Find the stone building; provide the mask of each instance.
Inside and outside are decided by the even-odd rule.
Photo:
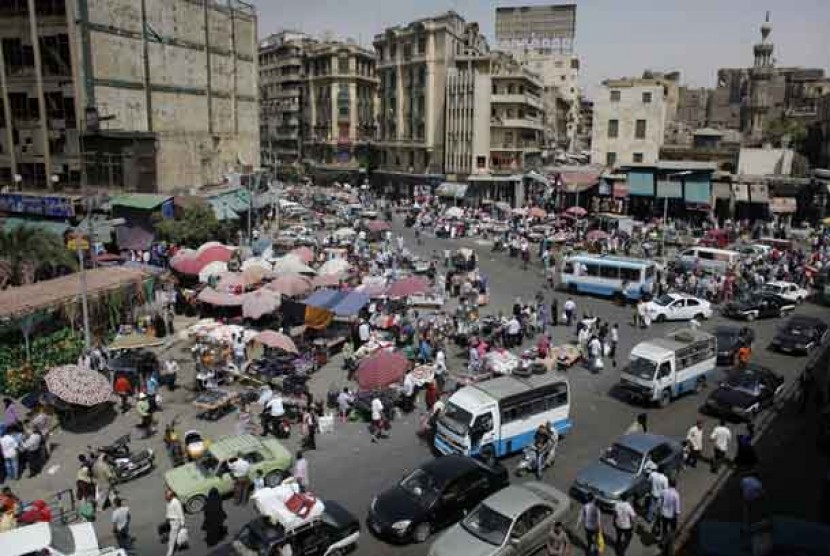
[[[654,164],[659,158],[660,147],[664,144],[668,123],[674,120],[677,110],[679,73],[675,72],[666,74],[645,72],[641,78],[627,78],[604,81],[598,96],[594,101],[591,152],[591,163],[614,167],[631,164]]]
[[[77,189],[87,187],[149,192],[185,189],[220,182],[227,171],[259,165],[256,52],[257,17],[253,7],[239,0],[47,0],[0,1],[0,35],[3,53],[0,65],[0,97],[3,107],[0,123],[0,184],[25,189]]]

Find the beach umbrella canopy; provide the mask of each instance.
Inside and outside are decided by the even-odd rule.
[[[312,285],[314,288],[329,287],[338,287],[343,276],[341,272],[336,274],[320,274],[312,279]]]
[[[307,264],[311,263],[314,259],[314,253],[311,248],[305,246],[301,246],[291,251],[289,254],[298,257],[303,263]]]
[[[343,273],[349,270],[351,266],[349,262],[342,258],[335,258],[326,262],[318,269],[318,273],[322,275],[325,274],[336,274]]]
[[[368,230],[375,233],[384,231],[391,230],[391,226],[388,222],[381,220],[375,220],[368,222],[367,227]]]
[[[112,401],[112,391],[109,382],[105,376],[95,371],[84,369],[75,365],[66,365],[53,368],[45,375],[45,380],[48,391],[58,398],[68,403],[82,406],[91,407],[105,402]]]
[[[384,388],[402,380],[409,366],[409,362],[405,356],[400,353],[381,350],[361,362],[355,374],[356,380],[362,390],[368,390],[376,388]]]
[[[196,258],[200,261],[205,264],[216,262],[220,262],[227,263],[230,259],[233,253],[233,249],[229,247],[219,244],[215,245],[212,245],[206,248],[203,246],[198,250]]]
[[[338,238],[349,238],[353,237],[358,233],[352,228],[347,227],[343,227],[336,230],[333,235]]]
[[[533,207],[528,210],[528,216],[536,218],[544,218],[547,216],[547,212],[539,207]]]
[[[268,347],[276,349],[280,349],[289,353],[298,353],[298,350],[293,340],[288,336],[282,333],[272,330],[264,330],[254,337],[254,340]]]
[[[587,210],[583,208],[578,206],[574,206],[569,208],[565,210],[565,214],[578,218],[581,218],[587,215]]]
[[[589,241],[597,241],[607,239],[609,236],[609,234],[602,230],[590,230],[586,235],[586,239]]]
[[[242,303],[242,307],[243,317],[254,319],[258,319],[267,314],[274,313],[279,307],[281,303],[281,297],[279,292],[263,288],[259,289],[259,290],[246,294]]]
[[[462,218],[464,215],[464,210],[459,207],[450,207],[444,212],[444,216],[448,218]]]
[[[316,271],[303,262],[300,258],[292,254],[288,254],[276,260],[274,264],[274,272],[279,275],[288,273],[293,274],[315,274]]]
[[[200,261],[196,258],[195,252],[189,251],[183,251],[172,257],[169,264],[173,270],[182,274],[193,276],[197,276],[205,264]]]
[[[210,280],[211,276],[219,276],[228,272],[228,270],[226,262],[218,261],[213,261],[215,262],[206,263],[198,273],[200,282],[206,283]]]
[[[310,279],[301,275],[293,274],[285,274],[280,276],[265,286],[270,290],[279,292],[290,297],[306,294],[313,289]]]
[[[240,268],[243,271],[250,268],[260,268],[268,271],[272,271],[272,264],[268,261],[263,258],[259,257],[253,257],[243,261]]]
[[[242,270],[241,274],[244,280],[245,284],[250,285],[256,284],[266,279],[272,278],[276,275],[272,271],[261,266],[251,266]]]
[[[215,306],[226,307],[238,307],[242,305],[245,296],[241,295],[236,295],[220,292],[210,287],[207,287],[201,291],[197,297],[197,301]]]
[[[393,298],[406,297],[427,292],[430,288],[428,281],[422,277],[410,276],[399,280],[393,283],[386,291],[386,295]]]

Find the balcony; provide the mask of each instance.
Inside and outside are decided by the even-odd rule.
[[[537,152],[542,150],[542,149],[539,143],[530,141],[523,141],[521,142],[503,143],[495,142],[490,145],[490,151],[503,151],[526,152]]]
[[[539,130],[544,129],[541,120],[524,118],[491,118],[491,127],[508,128],[515,128]]]
[[[541,110],[542,108],[542,103],[540,99],[531,95],[523,94],[491,94],[491,103],[496,104],[517,104],[528,105]]]

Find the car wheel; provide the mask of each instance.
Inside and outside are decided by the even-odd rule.
[[[755,320],[757,316],[757,313],[755,312],[748,312],[746,316],[746,320],[751,322]]]
[[[429,523],[424,522],[419,524],[413,529],[412,536],[413,541],[417,543],[422,543],[426,541],[430,534],[431,530]]]
[[[671,394],[669,390],[665,389],[661,394],[659,401],[660,408],[661,407],[665,407],[670,403],[671,399]]]
[[[659,323],[662,323],[666,321],[666,317],[664,314],[660,314],[656,316],[655,321]]]
[[[266,487],[273,488],[279,486],[283,481],[285,476],[283,472],[277,471],[272,471],[265,476],[264,480]]]
[[[695,315],[694,319],[699,321],[706,320],[707,318],[704,313],[697,313],[699,314]]]
[[[206,498],[201,495],[196,495],[186,501],[185,506],[185,510],[190,514],[200,513],[204,509],[206,502]]]
[[[706,388],[706,378],[704,377],[699,377],[696,381],[694,389],[694,393],[699,393]]]

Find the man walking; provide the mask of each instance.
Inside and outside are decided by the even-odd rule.
[[[595,502],[593,494],[589,492],[586,502],[583,506],[579,515],[577,526],[582,525],[585,533],[586,551],[586,555],[591,556],[597,553],[598,549],[597,545],[599,532],[601,515],[598,507]]]
[[[677,528],[678,518],[681,510],[681,506],[679,494],[676,489],[676,481],[673,477],[669,482],[668,488],[665,489],[662,495],[660,506],[660,531],[659,536],[662,536],[664,543],[670,543]]]
[[[628,495],[624,495],[614,504],[614,526],[616,531],[615,550],[617,556],[624,556],[631,541],[633,534],[633,527],[636,520],[636,514],[630,502]]]
[[[274,393],[270,400],[266,404],[264,410],[266,413],[266,418],[264,421],[263,436],[266,436],[271,433],[277,434],[279,427],[279,420],[284,416],[285,412],[283,401],[281,395],[278,393]]]
[[[228,466],[234,481],[234,497],[236,505],[244,505],[247,501],[248,489],[250,482],[248,475],[250,468],[249,462],[243,457],[241,453],[238,453],[237,456],[229,460]]]
[[[130,515],[129,508],[125,505],[120,497],[116,497],[113,502],[114,508],[111,518],[113,526],[113,531],[118,547],[124,550],[131,550],[132,541],[129,529],[130,521]]]
[[[297,451],[296,457],[292,472],[292,474],[301,488],[302,491],[307,491],[309,487],[308,463],[302,451]]]
[[[165,496],[167,501],[166,512],[166,519],[169,527],[168,548],[166,556],[173,556],[176,551],[178,543],[179,532],[184,526],[185,522],[184,511],[181,503],[174,493],[168,489]]]
[[[563,307],[565,315],[566,322],[566,326],[570,327],[573,323],[576,313],[576,303],[570,298],[568,298],[565,303]]]
[[[709,438],[713,441],[713,457],[711,465],[711,473],[717,473],[721,464],[725,459],[727,454],[732,437],[731,431],[726,425],[725,420],[720,420],[719,425],[715,427]]]
[[[610,348],[609,355],[612,360],[612,366],[616,367],[616,356],[617,346],[619,342],[619,328],[617,323],[614,323],[610,331]]]
[[[687,465],[692,468],[695,468],[702,452],[703,446],[703,429],[701,420],[697,420],[695,424],[689,429],[686,436],[686,440],[688,445],[688,452]]]
[[[142,392],[138,396],[138,401],[136,404],[136,410],[140,418],[140,422],[139,426],[144,432],[144,438],[148,438],[152,433],[152,418],[151,407],[146,394]]]
[[[570,556],[570,544],[567,533],[561,521],[556,521],[548,536],[546,543],[546,556]]]
[[[19,480],[19,461],[18,456],[19,442],[8,428],[0,439],[0,446],[2,450],[4,461],[6,477],[12,480]]]
[[[665,474],[650,461],[645,464],[655,467],[649,476],[650,489],[649,498],[649,502],[647,514],[647,520],[653,524],[655,530],[659,530],[658,513],[662,499],[663,492],[668,488],[669,482]]]

